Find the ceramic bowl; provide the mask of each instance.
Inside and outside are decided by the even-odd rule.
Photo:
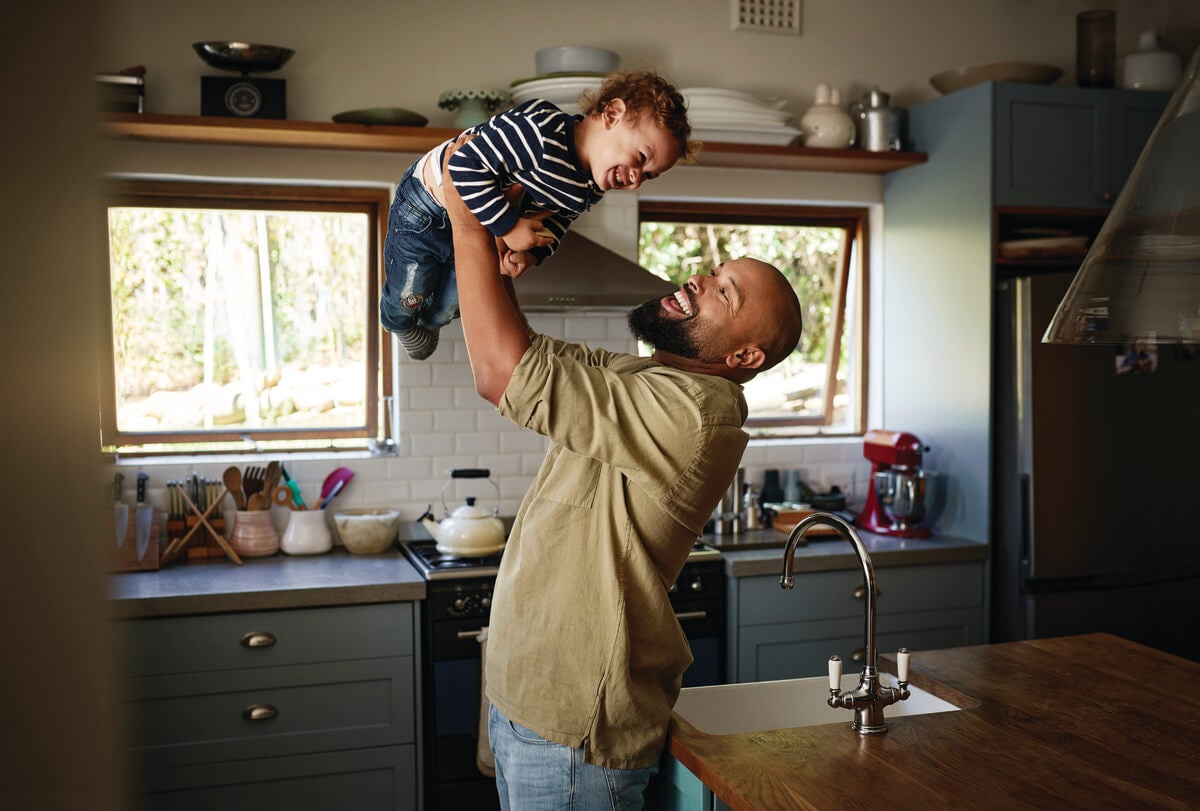
[[[540,75],[564,72],[588,72],[609,73],[619,65],[619,56],[616,52],[598,47],[565,45],[542,48],[535,53],[535,71]]]
[[[930,78],[930,84],[941,93],[951,93],[987,81],[1002,81],[1038,84],[1051,84],[1062,75],[1063,71],[1053,66],[1021,62],[998,62],[960,67],[939,73]]]
[[[400,520],[400,511],[389,508],[356,508],[337,512],[334,516],[334,526],[343,545],[349,552],[356,554],[377,554],[387,551],[396,544],[398,527]]]

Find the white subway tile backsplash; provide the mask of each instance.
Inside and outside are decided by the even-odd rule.
[[[424,456],[407,455],[388,459],[388,479],[395,481],[406,481],[428,479],[432,477],[432,459]]]
[[[450,434],[429,433],[429,434],[412,435],[412,455],[417,456],[445,456],[454,453],[454,437]]]
[[[569,320],[566,324],[565,339],[572,341],[594,345],[594,343],[608,337],[608,332],[606,319],[599,317],[583,317]]]
[[[472,432],[470,433],[460,433],[456,435],[456,451],[460,453],[472,453],[478,455],[498,453],[499,447],[499,435],[492,432]]]
[[[433,367],[433,386],[467,386],[474,387],[474,380],[469,365],[465,364],[435,363]]]
[[[476,426],[476,413],[469,410],[442,410],[434,412],[434,431],[440,433],[473,433]]]

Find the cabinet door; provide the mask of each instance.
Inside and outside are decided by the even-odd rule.
[[[1163,112],[1170,97],[1167,93],[1136,91],[1125,91],[1113,97],[1113,161],[1112,168],[1114,184],[1118,191],[1129,177]]]
[[[1110,165],[1110,110],[1105,91],[996,82],[994,93],[994,181],[995,203],[1002,206],[1036,206],[1090,208],[1106,208],[1116,196]]]

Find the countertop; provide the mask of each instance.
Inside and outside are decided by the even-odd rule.
[[[988,548],[986,542],[964,539],[936,533],[927,539],[908,539],[891,537],[859,531],[876,568],[906,565],[932,564],[987,560]],[[719,539],[707,534],[700,539],[708,545],[721,544],[727,573],[735,577],[766,575],[779,576],[782,570],[782,554],[788,535],[771,528],[747,531],[733,537],[725,536]],[[822,535],[810,538],[807,545],[797,547],[794,556],[794,573],[857,569],[860,565],[850,541],[835,537]],[[746,548],[742,551],[737,547],[743,544]]]
[[[330,553],[314,556],[291,556],[280,554],[264,558],[247,558],[241,567],[224,558],[201,562],[176,563],[158,571],[115,574],[110,577],[109,600],[117,619],[385,602],[399,602],[425,599],[426,582],[398,548],[380,555],[354,555],[337,546]]]
[[[1200,796],[1200,664],[1105,634],[1089,635],[921,652],[912,659],[912,683],[966,709],[955,712],[890,718],[886,735],[858,736],[844,723],[734,735],[706,735],[674,716],[668,750],[736,811],[847,808],[1195,808]],[[891,662],[881,659],[881,667],[895,673]]]

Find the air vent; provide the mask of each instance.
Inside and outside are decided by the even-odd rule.
[[[733,20],[733,31],[743,31],[785,34],[799,36],[802,31],[801,19],[802,11],[802,0],[732,0]]]

